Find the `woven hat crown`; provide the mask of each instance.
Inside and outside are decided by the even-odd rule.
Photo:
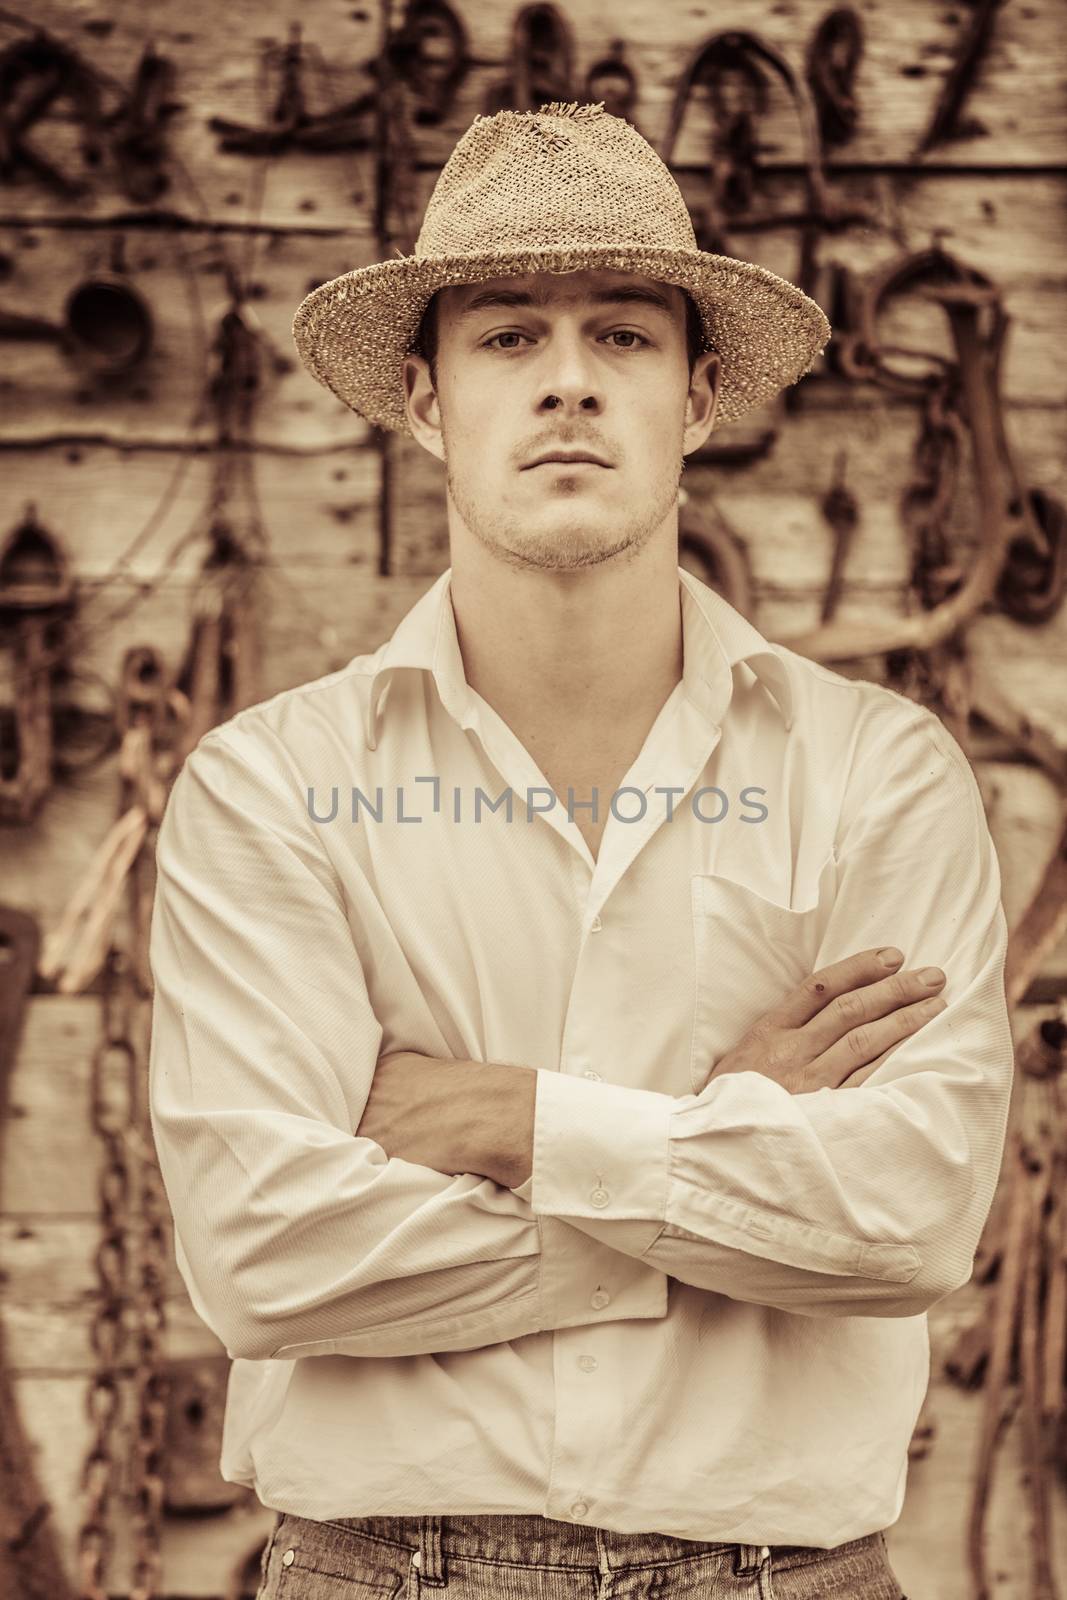
[[[714,426],[743,414],[807,372],[830,332],[824,312],[802,290],[759,265],[700,250],[684,199],[668,167],[633,125],[594,104],[551,102],[532,112],[506,110],[475,118],[441,170],[427,206],[413,253],[353,269],[311,290],[297,309],[292,329],[299,355],[312,374],[360,415],[376,425],[410,435],[403,367],[428,303],[439,289],[503,276],[620,270],[672,284],[688,292],[701,317],[705,346],[719,354],[721,382]]]
[[[603,103],[589,104],[551,102],[534,113],[507,111],[476,118],[443,166],[428,204],[415,248],[416,257],[478,253],[500,249],[533,250],[564,246],[638,246],[696,250],[696,238],[687,206],[669,169],[638,131],[623,119],[603,112]]]

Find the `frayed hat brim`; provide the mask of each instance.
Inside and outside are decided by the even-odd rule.
[[[691,295],[701,315],[707,346],[719,354],[722,369],[715,427],[737,419],[808,373],[831,333],[823,310],[794,284],[753,263],[690,249],[580,245],[563,248],[504,249],[476,254],[401,257],[352,270],[317,287],[300,303],[292,330],[299,356],[315,378],[370,424],[410,436],[402,373],[403,356],[410,351],[427,304],[438,288],[498,277],[591,270],[618,270],[677,285]]]

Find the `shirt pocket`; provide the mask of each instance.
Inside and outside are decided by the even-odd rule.
[[[832,850],[811,882],[799,892],[796,904],[778,903],[753,886],[716,873],[698,873],[691,876],[691,907],[695,966],[694,1007],[690,1063],[691,1092],[699,1093],[706,1085],[715,1062],[737,1044],[753,1023],[812,972],[832,896],[836,858]]]

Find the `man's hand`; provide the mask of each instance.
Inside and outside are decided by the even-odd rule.
[[[372,1139],[391,1155],[452,1175],[467,1172],[488,1177],[504,1187],[517,1188],[531,1175],[537,1071],[525,1066],[431,1057],[414,1052],[397,1052],[379,1057],[368,1101],[355,1133]],[[773,1078],[791,1093],[859,1085],[876,1069],[881,1056],[946,1006],[940,995],[944,973],[930,986],[914,971],[900,973],[882,963],[876,950],[868,950],[814,973],[753,1025],[738,1044],[716,1062],[708,1078],[751,1069]]]
[[[941,968],[919,969],[939,974],[934,984],[925,983],[919,971],[893,971],[901,963],[883,964],[877,950],[864,951],[816,972],[754,1023],[739,1043],[716,1062],[707,1081],[723,1074],[751,1070],[773,1078],[794,1094],[826,1087],[853,1087],[863,1082],[881,1064],[878,1058],[947,1007],[940,995],[945,976]]]
[[[450,1175],[467,1172],[488,1177],[504,1187],[518,1187],[532,1171],[536,1068],[433,1057],[413,1052],[398,1052],[379,1057],[372,1081],[371,1092],[355,1134],[376,1141],[389,1154]]]

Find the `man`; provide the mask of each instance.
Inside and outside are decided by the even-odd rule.
[[[997,862],[971,767],[935,715],[878,685],[846,679],[765,640],[737,610],[678,566],[678,486],[685,459],[712,431],[803,373],[826,337],[825,318],[796,288],[754,266],[700,253],[674,179],[633,128],[594,105],[475,119],[438,179],[414,256],[361,269],[314,290],[296,316],[296,344],[313,373],[369,421],[411,434],[446,466],[451,565],[375,653],[241,713],[203,738],[174,784],[160,833],[153,928],[152,1115],[182,1273],[195,1307],[233,1357],[221,1467],[279,1513],[263,1559],[262,1597],[447,1591],[461,1599],[607,1594],[898,1597],[883,1535],[903,1505],[908,1445],[928,1382],[927,1308],[968,1279],[1002,1159],[1013,1059],[1003,980],[1006,932]]]

